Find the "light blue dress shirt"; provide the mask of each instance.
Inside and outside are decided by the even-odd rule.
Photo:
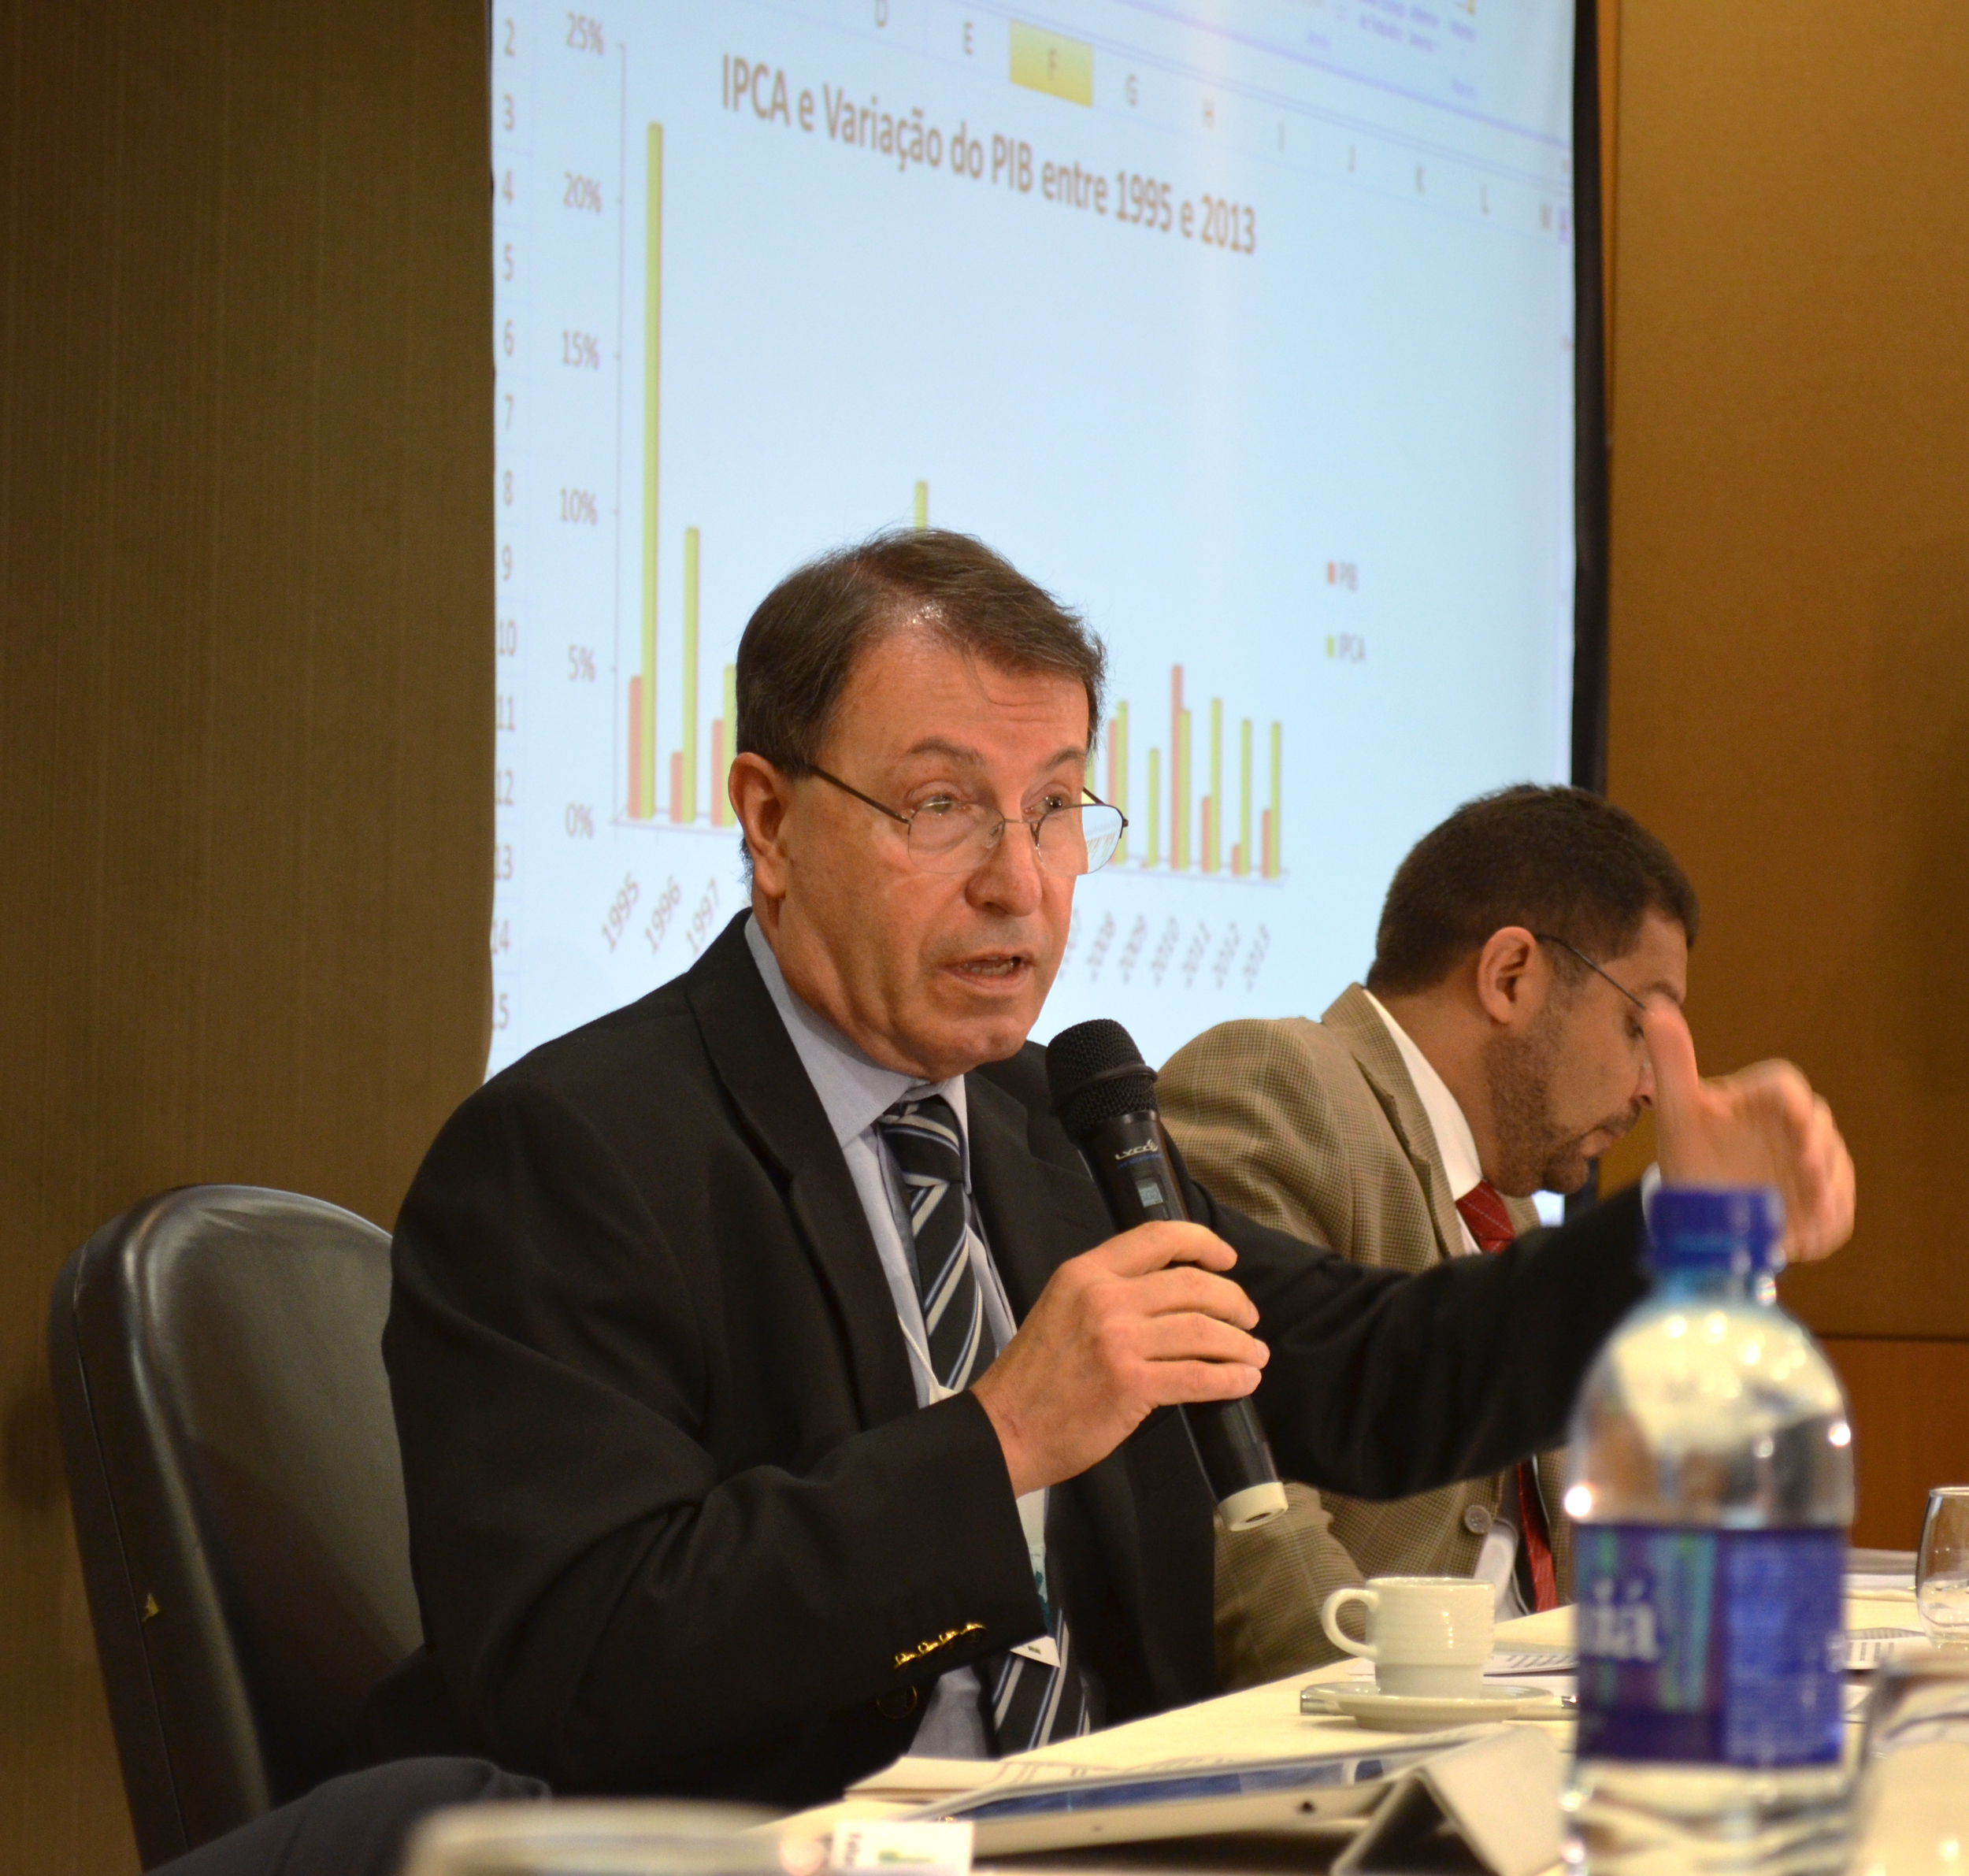
[[[833,1129],[869,1223],[907,1344],[919,1406],[946,1396],[931,1370],[907,1211],[874,1124],[881,1114],[903,1099],[938,1094],[951,1104],[966,1140],[966,1203],[970,1254],[996,1347],[1003,1348],[1016,1327],[1006,1295],[979,1227],[970,1188],[967,1106],[962,1077],[929,1084],[873,1062],[792,992],[755,918],[748,919],[744,935],[762,977]],[[978,1759],[989,1755],[977,1672],[969,1667],[946,1674],[936,1682],[911,1749],[915,1755]],[[1044,1491],[1027,1494],[1018,1502],[1037,1581],[1044,1596]]]

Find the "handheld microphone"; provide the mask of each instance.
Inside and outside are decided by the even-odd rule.
[[[1089,1167],[1118,1231],[1164,1219],[1185,1220],[1189,1214],[1170,1159],[1155,1092],[1155,1077],[1122,1025],[1099,1018],[1064,1029],[1048,1047],[1047,1066],[1052,1109]],[[1288,1503],[1258,1417],[1248,1399],[1185,1404],[1181,1410],[1220,1515],[1231,1531],[1248,1529],[1285,1511]]]

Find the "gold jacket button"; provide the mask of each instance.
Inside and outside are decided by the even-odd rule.
[[[1473,1534],[1481,1536],[1487,1533],[1493,1521],[1493,1514],[1481,1504],[1471,1503],[1464,1508],[1462,1521],[1467,1530]]]
[[[877,1697],[873,1704],[878,1715],[886,1719],[898,1721],[906,1718],[916,1710],[919,1701],[918,1689],[910,1686],[892,1691]]]

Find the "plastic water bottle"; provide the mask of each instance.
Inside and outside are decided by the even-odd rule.
[[[1805,1873],[1839,1870],[1845,1862],[1846,1777],[1842,1770],[1845,1530],[1853,1511],[1852,1433],[1840,1382],[1807,1330],[1776,1306],[1774,1278],[1783,1210],[1774,1191],[1662,1189],[1655,1194],[1649,1223],[1653,1292],[1618,1328],[1589,1374],[1574,1415],[1567,1510],[1574,1520],[1580,1733],[1565,1806],[1569,1867],[1580,1872]]]

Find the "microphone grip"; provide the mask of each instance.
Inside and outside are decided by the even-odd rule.
[[[1287,1500],[1261,1425],[1248,1398],[1228,1401],[1192,1403],[1181,1409],[1205,1475],[1217,1500],[1218,1512],[1229,1530],[1240,1531],[1267,1522],[1287,1510]]]
[[[1287,1509],[1286,1496],[1257,1414],[1248,1398],[1227,1401],[1188,1403],[1179,1410],[1226,1526],[1236,1532],[1266,1522]],[[1152,1109],[1122,1114],[1094,1125],[1077,1141],[1118,1231],[1157,1220],[1188,1219],[1188,1212],[1166,1146],[1159,1114]]]

